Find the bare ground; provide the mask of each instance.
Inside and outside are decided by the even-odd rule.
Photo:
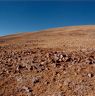
[[[35,33],[31,33],[31,32],[12,35],[1,37],[0,38],[0,96],[95,96],[95,26],[74,26],[72,27],[68,27],[51,29],[45,30]]]

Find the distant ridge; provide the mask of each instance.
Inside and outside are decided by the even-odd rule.
[[[2,40],[4,41],[5,39],[5,42],[1,43],[0,42],[0,46],[11,45],[9,44],[14,44],[17,45],[18,43],[21,48],[23,44],[23,46],[26,45],[31,48],[31,47],[34,48],[40,47],[45,48],[60,48],[64,50],[74,50],[78,49],[91,48],[89,47],[95,48],[95,25],[84,25],[82,26],[66,26],[64,27],[52,28],[40,31],[34,32],[28,32],[13,34],[5,36],[0,37],[1,42]]]

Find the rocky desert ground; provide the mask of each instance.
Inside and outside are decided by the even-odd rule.
[[[0,96],[95,96],[95,26],[72,26],[70,27],[56,28],[44,30],[37,32],[31,32],[21,33],[5,36],[0,37]]]

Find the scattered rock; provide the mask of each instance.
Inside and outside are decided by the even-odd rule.
[[[88,73],[88,77],[91,77],[89,78],[93,77],[93,74],[92,73]]]
[[[42,77],[37,76],[32,78],[32,83],[33,85],[40,82],[40,78]]]
[[[17,93],[19,93],[19,91],[14,90],[19,87],[18,86],[21,88],[20,92],[27,96],[44,96],[44,93],[47,94],[45,93],[49,94],[48,92],[50,89],[51,95],[49,96],[81,96],[87,96],[88,93],[93,91],[95,85],[94,82],[94,75],[95,67],[93,66],[95,62],[95,52],[93,51],[81,52],[67,52],[57,51],[55,52],[51,50],[52,51],[40,50],[40,48],[33,51],[32,51],[29,49],[21,51],[9,52],[2,49],[2,51],[0,55],[0,91],[3,91],[0,93],[3,93],[3,96],[10,96],[10,94]],[[58,91],[61,90],[62,92]],[[12,80],[11,78],[12,76]],[[88,80],[87,78],[88,76]],[[31,88],[32,86],[32,90]],[[56,93],[55,91],[56,89]]]

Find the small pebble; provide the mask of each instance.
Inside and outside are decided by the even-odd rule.
[[[93,77],[93,74],[89,73],[88,76],[89,77],[91,77],[89,78]]]

